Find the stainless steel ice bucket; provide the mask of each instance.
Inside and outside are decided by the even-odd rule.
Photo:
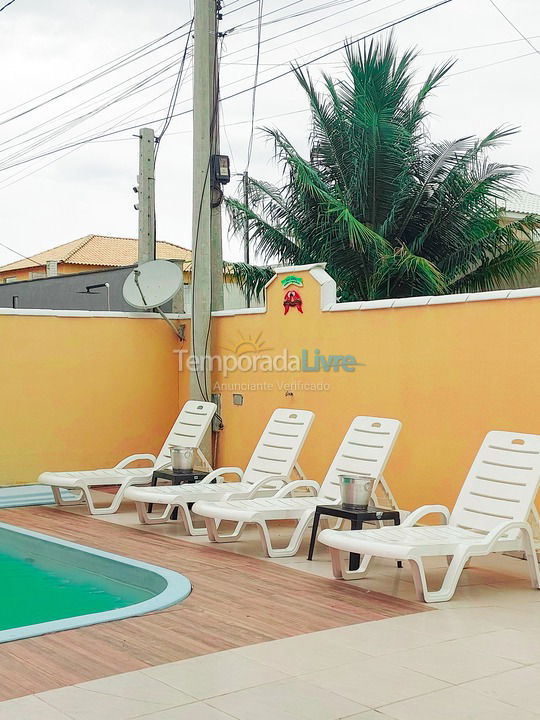
[[[342,506],[346,509],[366,510],[369,505],[374,484],[376,478],[350,474],[341,474],[339,477]]]
[[[170,452],[172,469],[175,471],[188,470],[192,470],[195,450],[194,448],[170,445]]]

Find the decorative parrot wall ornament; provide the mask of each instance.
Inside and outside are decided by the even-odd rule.
[[[288,313],[290,308],[296,307],[301,314],[303,314],[303,307],[302,309],[303,302],[299,293],[293,289],[289,289],[285,294],[283,303],[285,316]],[[303,287],[303,282],[302,278],[292,275],[288,275],[281,280],[281,283],[284,289],[285,289],[291,286]]]
[[[303,303],[302,299],[300,295],[296,290],[290,290],[285,293],[285,295],[283,303],[284,307],[284,313],[286,316],[290,308],[296,307],[301,314],[303,314],[302,303]]]

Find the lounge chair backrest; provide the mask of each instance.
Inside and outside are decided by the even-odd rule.
[[[474,530],[482,534],[486,534],[502,522],[527,520],[536,496],[540,477],[540,436],[500,431],[491,431],[486,436],[478,452],[458,497],[450,519],[451,525]],[[509,538],[517,537],[519,529],[508,534]]]
[[[296,463],[314,418],[314,413],[306,410],[286,409],[275,409],[253,453],[243,476],[243,481],[251,484],[271,475],[290,476]]]
[[[332,462],[321,487],[320,496],[333,500],[340,498],[340,491],[339,474],[345,474],[364,475],[377,478],[381,477],[401,428],[401,423],[394,419],[364,416],[357,416],[352,422]]]
[[[170,463],[170,445],[177,445],[187,447],[199,448],[203,438],[208,429],[217,408],[215,404],[210,402],[196,401],[189,400],[185,403],[162,447],[158,456],[155,467],[159,468]]]

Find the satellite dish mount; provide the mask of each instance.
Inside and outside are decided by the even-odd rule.
[[[123,298],[131,306],[140,310],[156,310],[169,325],[180,339],[184,340],[184,324],[177,328],[162,310],[161,306],[170,301],[179,291],[183,283],[183,274],[181,269],[174,263],[164,260],[155,260],[140,265],[132,271],[126,279],[123,286]]]

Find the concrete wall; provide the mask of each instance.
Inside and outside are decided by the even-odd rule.
[[[352,418],[360,414],[399,418],[404,425],[385,475],[403,509],[434,502],[452,505],[485,433],[492,429],[540,433],[540,338],[537,330],[540,313],[540,289],[356,303],[336,304],[333,282],[321,268],[286,270],[300,279],[303,314],[294,307],[284,316],[282,274],[269,283],[266,309],[215,313],[212,353],[223,365],[212,374],[212,390],[220,394],[225,428],[218,438],[218,464],[245,465],[271,412],[277,407],[310,408],[317,415],[300,459],[308,476],[320,481]],[[174,352],[189,347],[189,322],[185,319],[188,338],[182,346],[165,323],[152,315],[119,316],[0,310],[0,419],[0,483],[32,482],[40,471],[105,466],[134,451],[157,450],[180,405],[189,396],[185,353]],[[311,371],[317,356],[351,356],[356,364],[327,371]],[[286,351],[290,358],[305,355],[307,366],[302,369],[265,369]],[[224,357],[231,368],[238,361],[249,369],[223,369]],[[243,405],[233,405],[233,394],[242,395]]]
[[[87,286],[109,282],[110,304],[112,311],[130,312],[134,310],[123,300],[122,291],[123,282],[132,270],[133,266],[128,267],[69,275],[61,275],[27,281],[0,284],[0,307],[14,308],[14,297],[17,308],[24,309],[82,310],[87,311],[107,311],[107,295],[106,288],[99,288],[90,293],[85,292]],[[170,304],[165,309],[170,311]]]
[[[123,300],[122,289],[124,281],[135,266],[125,267],[44,278],[4,284],[0,284],[0,307],[13,308],[15,299],[16,307],[23,309],[39,309],[101,311],[107,310],[107,293],[105,288],[96,289],[90,294],[85,292],[87,286],[109,282],[110,306],[112,311],[130,312],[134,310]],[[244,308],[246,304],[244,296],[237,284],[232,282],[224,282],[224,307],[228,309],[237,308]],[[191,308],[191,286],[187,281],[184,285],[185,308],[188,313]],[[170,301],[163,306],[165,312],[172,310]],[[184,278],[190,281],[192,273],[184,271]],[[252,303],[253,306],[260,306],[262,302]]]
[[[0,319],[0,485],[32,483],[43,470],[54,470],[111,467],[124,457],[134,452],[157,452],[179,410],[179,380],[175,350],[180,346],[174,334],[164,321],[151,315],[114,317],[68,314],[26,314],[22,311],[2,311]]]
[[[385,475],[402,507],[409,509],[425,503],[453,503],[484,435],[493,429],[540,433],[540,338],[537,327],[540,314],[540,290],[519,290],[456,296],[335,304],[333,282],[323,270],[294,272],[302,281],[303,314],[293,308],[284,316],[281,276],[270,284],[267,294],[268,310],[263,313],[222,314],[214,320],[214,354],[278,355],[287,350],[290,356],[306,353],[311,366],[317,349],[321,355],[351,355],[360,363],[353,371],[302,372],[272,371],[214,373],[213,388],[222,394],[222,415],[225,427],[219,439],[219,463],[225,465],[242,465],[248,458],[271,411],[277,407],[306,408],[317,413],[300,462],[310,478],[321,480],[352,418],[359,414],[398,418],[404,425]],[[233,405],[233,393],[243,394],[243,406]]]

